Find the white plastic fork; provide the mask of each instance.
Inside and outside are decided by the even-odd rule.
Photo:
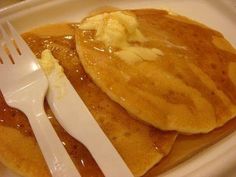
[[[18,109],[25,113],[28,118],[33,131],[50,171],[53,177],[80,177],[80,175],[52,126],[44,111],[43,104],[44,99],[48,86],[48,82],[46,77],[40,67],[35,56],[24,41],[9,22],[6,21],[5,30],[3,24],[0,27],[0,43],[1,41],[0,50],[0,89],[8,105]]]

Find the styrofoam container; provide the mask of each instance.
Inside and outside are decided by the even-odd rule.
[[[230,41],[233,46],[236,47],[236,0],[85,0],[87,1],[81,0],[26,0],[14,5],[0,9],[0,21],[10,20],[19,32],[24,32],[36,27],[52,23],[65,22],[78,22],[90,12],[100,7],[110,6],[125,9],[150,8],[168,9],[182,15],[189,17],[223,33],[226,39]],[[209,148],[196,155],[190,159],[159,176],[164,177],[236,177],[236,131]],[[18,177],[4,167],[0,165],[0,177]]]

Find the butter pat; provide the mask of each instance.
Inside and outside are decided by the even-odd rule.
[[[95,39],[96,40],[103,42],[106,47],[115,47],[118,51],[114,52],[114,54],[127,63],[132,64],[136,62],[145,61],[151,61],[155,60],[161,56],[164,55],[162,51],[158,49],[154,48],[150,48],[139,46],[139,44],[142,44],[147,41],[147,40],[141,32],[138,27],[138,22],[135,16],[124,11],[115,11],[117,12],[105,13],[88,18],[83,21],[79,28],[83,30],[96,30]]]
[[[160,50],[155,48],[149,49],[151,48],[139,47],[135,46],[137,47],[127,47],[122,50],[115,52],[115,54],[127,63],[132,64],[136,62],[143,61],[153,61],[157,59],[158,57],[163,55],[163,52]]]
[[[49,81],[49,89],[50,89],[54,90],[53,94],[54,93],[57,99],[58,99],[62,98],[65,94],[64,81],[63,77],[65,77],[65,75],[63,71],[63,69],[58,62],[58,61],[59,60],[55,59],[50,50],[47,49],[43,51],[41,55],[41,60],[40,58],[39,63],[47,76],[47,77]]]
[[[41,66],[46,74],[47,75],[49,76],[52,72],[56,72],[58,76],[60,76],[64,74],[63,69],[60,65],[59,66],[58,60],[55,59],[52,54],[50,50],[47,49],[43,51],[41,55],[41,60],[39,60],[39,62]]]
[[[81,24],[79,28],[85,30],[96,30],[96,32],[95,39],[104,43],[106,47],[110,47],[109,46],[113,47],[122,48],[126,46],[129,46],[129,42],[145,42],[146,40],[145,38],[139,30],[138,27],[138,23],[135,16],[131,15],[126,12],[116,11],[118,12],[105,13],[88,18]]]

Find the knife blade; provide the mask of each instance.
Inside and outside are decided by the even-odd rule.
[[[73,137],[87,147],[87,148],[97,163],[103,173],[107,177],[131,177],[133,176],[130,170],[125,163],[122,158],[98,124],[91,114],[86,106],[64,73],[59,73],[54,71],[47,75],[49,82],[49,88],[46,97],[50,107],[56,118],[63,128]]]

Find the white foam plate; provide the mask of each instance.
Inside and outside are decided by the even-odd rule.
[[[87,1],[79,0],[59,0],[55,1],[45,0],[26,0],[12,6],[0,9],[0,22],[6,20],[10,20],[20,33],[42,25],[61,22],[77,22],[79,21],[90,12],[100,7],[109,6],[117,7],[122,9],[141,8],[161,8],[168,9],[203,23],[210,27],[219,31],[224,34],[225,38],[231,42],[236,48],[236,0],[157,0],[85,0]],[[209,148],[196,155],[190,159],[161,175],[161,177],[236,177],[236,132],[230,135]],[[0,177],[18,177],[4,167],[0,165]]]

